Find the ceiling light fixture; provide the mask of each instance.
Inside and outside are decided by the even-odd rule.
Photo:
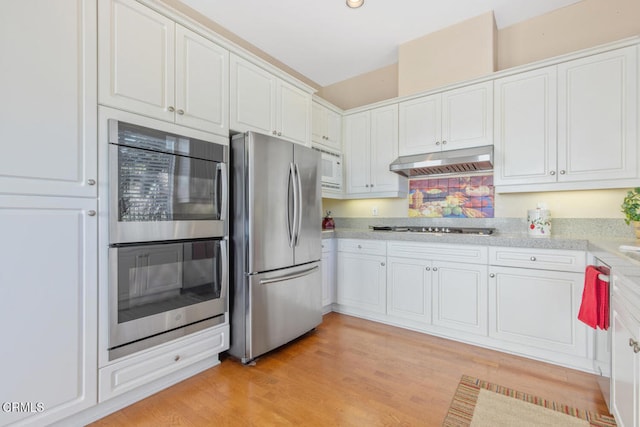
[[[346,5],[351,8],[358,8],[360,7],[364,4],[364,0],[346,0]]]

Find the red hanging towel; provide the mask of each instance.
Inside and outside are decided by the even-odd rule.
[[[581,305],[579,310],[578,319],[595,329],[598,327],[605,330],[609,328],[609,300],[608,283],[599,279],[597,276],[603,272],[597,267],[589,265],[586,269],[584,286]]]

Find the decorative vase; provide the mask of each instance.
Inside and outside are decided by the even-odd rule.
[[[634,230],[636,238],[636,239],[640,239],[640,221],[632,221],[632,223]]]

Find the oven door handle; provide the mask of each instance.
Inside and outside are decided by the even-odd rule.
[[[217,163],[217,170],[220,176],[221,182],[221,190],[218,196],[218,205],[220,208],[220,221],[226,221],[228,216],[228,168],[226,163]]]
[[[220,299],[226,299],[228,289],[229,285],[229,261],[228,250],[229,242],[227,236],[220,241],[221,268],[220,278],[221,282],[221,286]]]

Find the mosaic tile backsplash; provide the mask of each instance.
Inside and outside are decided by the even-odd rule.
[[[408,217],[447,218],[494,218],[494,197],[493,174],[464,177],[432,178],[411,179],[409,183],[409,189],[408,202],[409,208]]]

